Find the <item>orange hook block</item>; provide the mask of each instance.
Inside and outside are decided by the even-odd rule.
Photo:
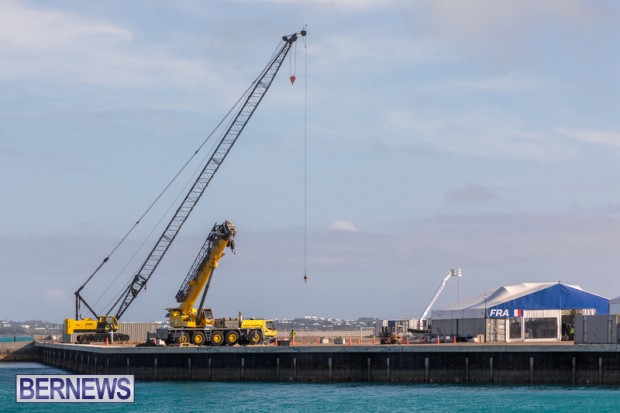
[[[296,79],[297,78],[293,75],[291,75],[290,78],[291,84],[293,85]]]

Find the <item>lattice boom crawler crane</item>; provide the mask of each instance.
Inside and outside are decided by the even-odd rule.
[[[100,269],[110,258],[118,246],[106,257],[75,293],[75,319],[65,319],[64,333],[69,334],[78,333],[77,342],[104,341],[109,337],[119,341],[128,341],[128,335],[118,333],[119,325],[118,321],[144,288],[212,179],[268,90],[292,46],[300,36],[306,36],[306,30],[282,37],[282,43],[239,102],[243,102],[235,113],[225,132],[221,137],[208,160],[148,256],[129,284],[107,310],[98,313],[82,296],[82,291]],[[265,337],[271,334],[265,320],[241,320],[244,326],[253,326],[263,331]],[[188,321],[183,321],[185,317],[191,317],[191,313],[186,309],[176,312],[173,308],[170,312],[171,318],[179,322],[179,326]],[[198,335],[187,337],[180,331],[175,340],[182,341],[190,338],[196,342],[202,338]],[[95,317],[81,317],[82,305]],[[245,335],[250,342],[262,341],[262,337],[250,337]],[[210,340],[215,344],[218,336],[211,332]],[[207,311],[195,313],[199,317],[208,316]],[[238,336],[237,341],[242,342],[244,337]],[[226,247],[216,243],[218,249]],[[197,324],[202,328],[208,324]],[[124,241],[129,232],[119,244]],[[209,316],[203,319],[209,321]],[[206,323],[201,319],[200,323]]]

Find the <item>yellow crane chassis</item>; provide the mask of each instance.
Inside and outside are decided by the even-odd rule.
[[[242,345],[258,345],[263,343],[265,338],[262,329],[234,328],[169,328],[164,336],[158,334],[158,338],[165,340],[166,344],[187,344],[221,346],[225,345],[232,346],[237,344]]]

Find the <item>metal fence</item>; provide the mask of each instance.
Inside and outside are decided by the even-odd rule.
[[[575,316],[575,329],[574,338],[575,344],[618,344],[620,336],[618,332],[620,328],[620,315],[597,315],[595,316]]]

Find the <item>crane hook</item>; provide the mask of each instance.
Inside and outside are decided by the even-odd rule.
[[[296,76],[292,75],[290,77],[291,85],[294,85],[295,79],[296,81]]]
[[[308,278],[309,277],[305,274],[303,278],[304,278],[304,283],[307,283]]]

